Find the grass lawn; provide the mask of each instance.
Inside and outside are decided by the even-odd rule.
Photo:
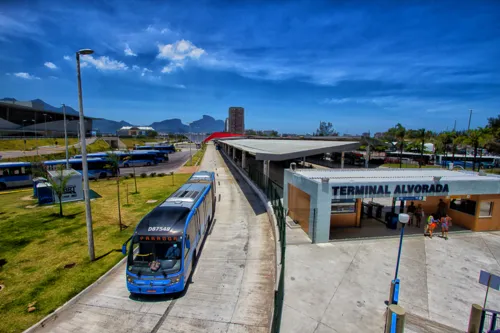
[[[183,165],[185,166],[196,166],[203,158],[204,154],[206,150],[206,144],[203,144],[201,148],[193,155],[192,160],[190,159]]]
[[[26,150],[32,150],[36,149],[37,142],[39,147],[44,146],[55,146],[57,141],[57,146],[60,146],[64,147],[64,138],[39,138],[38,140],[32,139],[26,139]],[[8,139],[6,140],[0,140],[0,151],[24,150],[24,139]],[[68,138],[68,145],[72,145],[78,142],[78,138]]]
[[[385,164],[381,165],[381,167],[392,168],[400,168],[400,167],[399,163],[388,163],[390,164]],[[403,163],[401,167],[404,168],[419,168],[419,166],[418,165],[410,164],[405,164]],[[439,166],[429,165],[423,165],[422,168],[440,168]]]
[[[15,158],[6,159],[2,159],[2,162],[11,162],[20,161],[35,162],[51,160],[65,159],[65,151],[59,153],[34,156],[26,156]],[[111,149],[108,143],[103,140],[96,140],[94,143],[87,145],[87,153],[92,153],[106,151]],[[68,152],[69,150],[69,156],[70,158],[76,155],[80,155],[80,148],[69,147]]]
[[[122,222],[129,227],[123,231],[119,232],[116,191],[116,180],[101,180],[97,182],[91,182],[91,188],[103,197],[92,201],[93,225],[96,257],[104,256],[96,261],[90,263],[88,256],[85,221],[85,212],[83,202],[63,204],[65,218],[61,218],[57,215],[58,205],[53,206],[28,208],[36,203],[31,198],[31,190],[14,193],[0,194],[0,232],[1,236],[0,249],[0,259],[4,259],[8,262],[0,269],[0,283],[6,287],[0,293],[0,311],[2,319],[0,323],[0,332],[20,332],[38,321],[74,296],[97,279],[116,264],[123,256],[120,251],[122,243],[132,234],[135,226],[141,218],[188,179],[189,174],[176,174],[173,186],[171,176],[139,178],[137,180],[139,194],[129,194],[129,206],[125,205],[126,201],[126,183],[131,193],[134,189],[133,179],[121,180]],[[34,312],[28,314],[28,304],[36,302]],[[76,263],[73,268],[65,269],[64,265]],[[146,204],[150,199],[158,200],[158,203]]]
[[[144,145],[148,142],[161,142],[164,140],[159,140],[152,138],[146,138],[142,139],[134,138],[119,138],[127,147],[129,149],[133,149],[135,145]]]

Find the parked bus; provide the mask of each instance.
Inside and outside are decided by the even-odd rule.
[[[404,152],[401,154],[397,151],[393,152],[386,152],[386,157],[384,163],[399,163],[400,158],[404,161],[405,159],[416,163],[416,164],[420,163],[423,165],[434,164],[434,155],[430,154],[424,154],[408,152]]]
[[[450,154],[445,156],[443,155],[436,155],[436,164],[446,167],[448,167],[451,162],[455,166],[459,166],[465,168],[472,168],[474,159],[474,155],[470,154],[466,156],[461,154],[456,154],[454,155]],[[500,156],[476,156],[476,167],[480,166],[481,169],[488,169],[500,167]],[[464,163],[464,158],[466,160]]]
[[[18,187],[25,186],[31,186],[32,182],[31,163],[27,162],[5,162],[0,164],[0,190],[4,190],[8,188]]]
[[[88,175],[90,179],[99,179],[114,176],[112,170],[109,166],[109,162],[103,158],[91,158],[93,157],[87,159],[88,171]],[[61,165],[66,166],[66,159],[60,160],[45,161],[44,164],[47,170],[56,170]],[[82,160],[73,158],[69,160],[70,169],[71,168],[82,174],[83,169]]]
[[[118,156],[119,160],[119,167],[144,166],[148,166],[155,165],[160,162],[164,160],[161,153],[154,151],[111,151],[107,152],[92,153],[86,155],[89,157],[92,158],[101,158],[106,159],[109,155],[113,154]],[[81,159],[82,155],[75,155],[74,158]]]
[[[156,150],[161,152],[167,154],[175,153],[175,146],[173,145],[158,145],[154,146],[137,146],[133,149],[136,150]]]
[[[162,203],[145,216],[138,224],[133,234],[122,247],[123,254],[127,255],[127,243],[130,242],[127,259],[126,280],[128,290],[133,294],[168,294],[183,291],[191,275],[205,236],[215,212],[213,208],[214,190],[211,183],[199,182],[197,183],[186,183]]]

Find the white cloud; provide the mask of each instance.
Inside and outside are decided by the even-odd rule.
[[[136,65],[133,65],[132,68],[132,70],[136,71],[140,70],[140,67]]]
[[[181,89],[186,89],[186,86],[182,84],[174,84],[173,87]]]
[[[91,55],[82,55],[81,59],[82,61],[82,67],[85,67],[87,65],[93,65],[96,69],[106,71],[123,71],[128,69],[128,66],[124,63],[117,60],[111,59],[107,56],[103,56],[96,58]]]
[[[137,56],[137,54],[132,51],[128,44],[125,44],[125,48],[124,52],[126,56]]]
[[[65,60],[70,61],[71,60],[70,56],[66,55],[62,58]]]
[[[25,72],[20,72],[12,74],[17,77],[30,80],[35,79],[39,80],[40,78]]]
[[[158,44],[159,52],[157,58],[164,59],[168,59],[174,61],[181,61],[185,59],[198,59],[202,55],[206,53],[202,48],[197,47],[189,41],[183,39],[172,44]]]
[[[51,69],[57,69],[57,67],[54,63],[50,62],[45,62],[44,65],[45,66]]]
[[[153,71],[147,68],[142,68],[136,65],[133,65],[132,68],[133,71],[136,71],[141,73],[141,76],[144,76],[149,73],[152,73]]]
[[[141,76],[144,76],[148,73],[152,73],[152,70],[151,70],[147,68],[143,68],[142,73],[141,71]]]
[[[170,73],[174,71],[179,68],[183,68],[184,64],[182,63],[177,63],[173,62],[163,68],[161,71],[163,73]]]

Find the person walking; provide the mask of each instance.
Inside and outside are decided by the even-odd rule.
[[[430,214],[428,218],[427,217],[427,221],[424,232],[424,236],[428,234],[430,238],[432,238],[433,232],[437,224],[437,220],[435,219],[433,214]]]
[[[409,221],[408,226],[412,226],[414,221],[414,215],[416,211],[416,207],[413,202],[412,201],[409,207],[408,205],[407,212],[409,216]]]
[[[420,224],[424,214],[424,212],[421,204],[417,204],[419,205],[416,207],[415,213],[416,227],[419,228],[420,228]]]
[[[447,215],[441,218],[441,224],[442,238],[445,238],[443,239],[448,240],[448,232],[449,228],[451,225],[452,218],[449,216]]]

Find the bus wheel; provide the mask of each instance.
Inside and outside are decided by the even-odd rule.
[[[148,166],[151,166],[151,163],[149,162],[148,161],[146,165]]]
[[[6,190],[7,187],[5,183],[0,183],[0,190]]]
[[[101,172],[99,176],[100,179],[102,179],[106,178],[107,175],[105,174],[107,173]]]

